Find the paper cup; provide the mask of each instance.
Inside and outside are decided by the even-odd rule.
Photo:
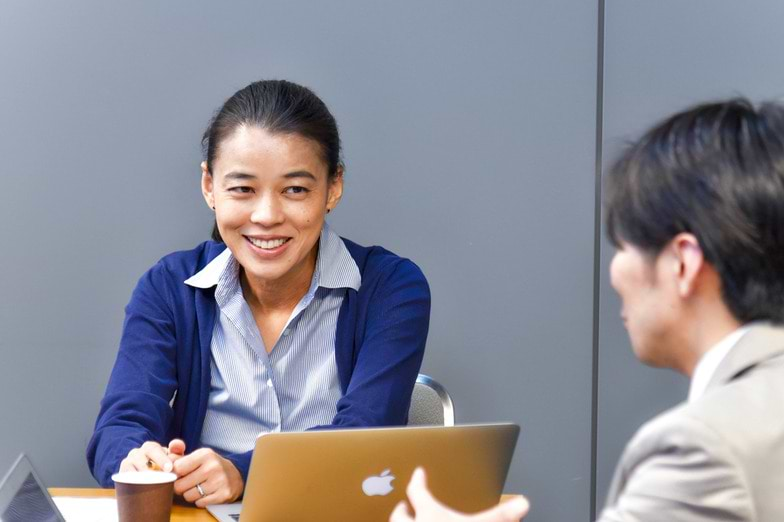
[[[173,484],[177,477],[174,473],[170,473],[155,471],[143,471],[139,472],[123,472],[112,475],[112,479],[115,483],[119,522],[169,522],[173,495]]]

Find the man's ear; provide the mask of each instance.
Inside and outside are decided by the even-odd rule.
[[[208,206],[214,210],[215,206],[214,189],[214,182],[212,174],[208,170],[206,162],[201,162],[201,168],[202,172],[201,185],[203,196]]]
[[[677,283],[677,288],[678,292],[681,297],[688,297],[694,293],[699,282],[699,278],[706,265],[701,247],[696,237],[690,233],[680,233],[673,238],[668,247],[671,251],[675,265],[674,267]]]

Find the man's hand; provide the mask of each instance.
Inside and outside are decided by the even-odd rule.
[[[130,451],[127,456],[121,463],[119,472],[134,471],[143,471],[153,469],[162,470],[168,472],[172,471],[174,462],[183,456],[185,451],[185,445],[183,441],[179,439],[173,439],[169,444],[168,448],[162,447],[159,443],[151,441],[145,442],[140,448],[136,448]]]
[[[211,449],[201,448],[186,456],[179,458],[174,462],[173,471],[180,477],[174,484],[175,493],[183,496],[186,501],[194,503],[198,507],[204,507],[208,505],[232,502],[240,496],[244,488],[244,482],[237,468],[228,460],[219,455]]]
[[[413,516],[409,511],[405,502],[399,503],[391,515],[390,522],[519,522],[527,513],[529,509],[529,503],[524,497],[520,496],[506,502],[486,511],[473,515],[467,515],[459,513],[445,506],[433,497],[427,487],[424,470],[419,468],[414,472],[407,488],[408,498],[415,512]]]

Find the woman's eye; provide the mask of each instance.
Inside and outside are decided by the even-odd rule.
[[[308,189],[304,187],[300,186],[291,186],[293,187],[288,187],[285,189],[285,193],[290,194],[303,194],[308,192]]]
[[[228,188],[228,191],[232,192],[245,194],[250,193],[254,190],[250,187],[246,186],[239,186],[235,187],[232,187]]]

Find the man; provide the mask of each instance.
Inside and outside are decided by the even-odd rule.
[[[731,521],[784,522],[784,327],[784,219],[784,107],[772,103],[756,108],[743,99],[721,103],[700,105],[670,118],[654,128],[624,153],[606,178],[606,219],[608,234],[617,249],[610,268],[611,283],[622,299],[622,315],[636,356],[646,364],[674,369],[691,377],[688,401],[658,416],[642,427],[623,451],[600,522],[702,522]],[[408,491],[418,522],[476,520],[447,510],[430,497],[421,474],[415,477]],[[482,522],[510,521],[502,506],[482,515]],[[397,506],[392,522],[413,520],[405,506]]]

